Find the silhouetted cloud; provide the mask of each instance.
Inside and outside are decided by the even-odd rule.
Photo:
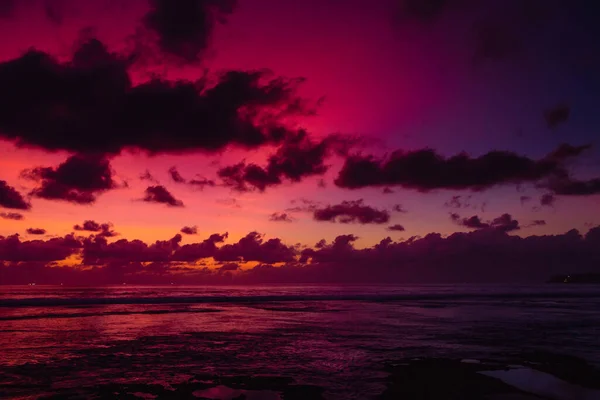
[[[27,210],[31,208],[31,206],[17,190],[11,186],[10,187],[6,181],[0,180],[0,207],[12,209]]]
[[[397,185],[407,188],[425,191],[436,189],[461,189],[482,190],[493,186],[512,183],[535,182],[547,177],[567,175],[563,163],[569,158],[576,157],[591,146],[576,146],[562,145],[541,160],[535,160],[506,151],[493,151],[475,158],[463,153],[452,157],[446,158],[429,149],[410,151],[395,151],[386,159],[378,159],[372,156],[355,155],[348,157],[335,182],[338,187],[354,189],[372,186],[384,186]]]
[[[543,226],[547,225],[546,221],[544,220],[533,220],[530,226]]]
[[[64,260],[82,247],[82,243],[71,235],[60,238],[55,238],[44,240],[21,241],[19,235],[16,234],[11,236],[5,237],[0,236],[0,261],[19,262],[27,262],[34,261],[47,262]]]
[[[218,250],[217,244],[223,243],[228,236],[228,232],[223,234],[213,234],[207,239],[201,242],[182,246],[176,250],[172,256],[172,260],[179,261],[190,262],[205,258],[214,257],[214,256]]]
[[[267,263],[292,262],[296,253],[295,248],[286,246],[280,239],[271,239],[264,241],[264,236],[256,232],[251,232],[234,244],[227,244],[220,247],[214,256],[215,261],[230,262],[253,261]]]
[[[553,207],[556,201],[556,200],[555,196],[551,193],[545,193],[547,194],[543,194],[540,198],[540,205],[543,206]]]
[[[168,171],[169,174],[172,180],[177,183],[185,183],[186,181],[186,179],[182,177],[182,175],[178,172],[177,168],[173,166]]]
[[[198,61],[204,52],[208,48],[213,30],[216,24],[225,22],[226,16],[232,13],[236,4],[236,0],[149,0],[151,7],[150,11],[145,15],[143,21],[144,25],[158,37],[158,46],[164,53],[175,56],[187,62]]]
[[[551,190],[557,195],[574,196],[583,196],[600,194],[600,178],[598,178],[587,180],[579,180],[568,177],[551,180],[547,186]]]
[[[42,51],[30,50],[21,57],[0,63],[0,137],[22,146],[33,146],[49,150],[63,150],[74,152],[118,153],[124,149],[139,149],[152,154],[196,151],[217,152],[230,145],[238,145],[245,148],[256,148],[266,144],[277,144],[293,133],[281,122],[283,117],[314,113],[314,108],[296,95],[296,88],[302,81],[298,79],[268,78],[266,71],[227,71],[216,77],[197,81],[168,81],[157,78],[134,85],[129,77],[128,68],[134,60],[131,55],[123,55],[109,52],[103,42],[90,38],[79,47],[70,61],[61,62]]]
[[[212,180],[202,177],[199,176],[195,178],[188,181],[187,183],[192,186],[198,187],[202,189],[207,186],[212,187],[216,186],[216,184],[214,180]]]
[[[182,201],[177,199],[163,186],[158,185],[154,186],[147,187],[145,191],[145,195],[142,200],[146,202],[159,203],[165,204],[174,207],[183,207],[184,205]]]
[[[523,195],[525,196],[520,196],[520,200],[521,206],[523,206],[528,202],[532,200],[533,199],[529,196],[527,196]]]
[[[294,199],[289,202],[294,206],[286,209],[285,211],[290,212],[313,212],[318,208],[323,206],[322,203],[311,200],[304,198]]]
[[[217,172],[225,185],[242,192],[257,189],[263,192],[267,187],[280,185],[286,179],[292,182],[298,182],[305,178],[324,174],[329,169],[324,160],[332,153],[344,153],[348,144],[346,140],[336,135],[331,135],[319,141],[312,140],[304,130],[293,136],[289,136],[277,151],[269,157],[266,167],[262,167],[255,164],[247,164],[243,162],[222,168]]]
[[[399,224],[394,224],[396,225],[389,226],[387,229],[390,231],[398,231],[402,232],[406,230],[405,229],[404,226]]]
[[[270,215],[269,220],[269,221],[278,222],[293,222],[293,220],[290,215],[289,215],[286,213],[274,213]]]
[[[189,235],[195,235],[198,233],[198,229],[197,226],[193,225],[195,226],[185,226],[182,228],[181,228],[180,232]]]
[[[25,231],[29,234],[34,235],[44,235],[46,234],[46,230],[42,228],[29,228]]]
[[[483,221],[479,216],[475,215],[468,218],[461,218],[457,213],[451,213],[450,218],[459,225],[472,229],[489,229],[507,232],[515,231],[520,229],[519,223],[517,220],[513,219],[511,215],[506,213],[490,221]]]
[[[408,211],[400,204],[395,204],[392,209],[393,209],[393,211],[401,213],[407,213]]]
[[[313,216],[314,220],[319,221],[326,221],[344,223],[377,224],[383,224],[389,222],[390,216],[388,210],[381,210],[365,205],[362,199],[354,201],[345,201],[336,205],[329,205],[323,208],[314,209]]]
[[[570,114],[570,107],[565,104],[560,104],[555,107],[548,109],[544,111],[544,118],[549,128],[553,129],[560,125],[560,124],[564,123],[569,120]]]
[[[77,154],[72,156],[56,167],[38,167],[23,171],[21,175],[25,178],[38,182],[39,186],[32,190],[31,195],[48,200],[59,200],[81,204],[95,203],[97,195],[118,187],[113,178],[113,173],[108,159],[102,156]]]
[[[391,188],[387,187],[385,187],[384,189],[383,187],[382,193],[385,194],[393,194],[394,192]]]
[[[21,284],[33,281],[40,283],[54,283],[67,282],[73,284],[136,282],[141,283],[160,283],[165,281],[202,284],[234,282],[242,284],[257,283],[409,283],[438,282],[442,283],[467,282],[543,282],[553,275],[600,271],[600,227],[594,227],[584,236],[574,229],[564,234],[522,237],[508,235],[505,229],[480,229],[465,233],[455,233],[445,237],[437,233],[397,242],[388,237],[371,247],[357,248],[353,245],[359,238],[353,234],[340,235],[331,242],[321,240],[312,248],[305,248],[300,252],[276,239],[264,240],[261,234],[252,232],[236,243],[221,245],[228,235],[214,234],[202,242],[181,246],[181,236],[177,235],[169,240],[147,244],[138,240],[120,240],[109,244],[102,236],[79,239],[69,236],[45,240],[21,241],[18,235],[0,238],[0,284]],[[81,259],[82,267],[61,267],[59,262],[71,256]],[[206,258],[213,258],[217,264],[213,269],[202,268],[202,263],[190,265]],[[258,266],[246,269],[239,268],[239,262],[258,261]],[[512,219],[501,216],[503,226],[510,226]]]
[[[93,220],[85,220],[82,225],[77,224],[73,226],[73,230],[80,231],[94,232],[97,236],[104,237],[113,237],[119,235],[112,228],[114,226],[110,223],[99,223]]]
[[[23,214],[12,212],[4,213],[6,212],[1,212],[0,214],[0,218],[10,220],[23,220],[24,218]]]
[[[139,179],[143,181],[148,181],[157,184],[160,182],[151,174],[149,170],[146,170],[144,173],[140,174]]]

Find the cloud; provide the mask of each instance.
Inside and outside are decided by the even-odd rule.
[[[47,231],[45,229],[39,228],[29,228],[25,231],[29,234],[34,235],[45,235]]]
[[[14,11],[15,7],[15,0],[4,0],[0,1],[0,18],[7,18],[11,17]]]
[[[98,39],[89,39],[81,44],[70,61],[60,62],[48,54],[37,50],[31,50],[18,58],[0,63],[0,137],[21,146],[37,147],[52,151],[63,150],[75,153],[94,153],[117,154],[126,149],[141,150],[151,154],[165,153],[176,154],[194,151],[217,153],[231,144],[246,148],[257,148],[267,144],[276,145],[293,133],[282,122],[286,117],[313,114],[315,108],[295,94],[302,80],[273,77],[266,71],[228,71],[196,81],[154,79],[133,84],[127,71],[135,60],[131,55],[112,53]]]
[[[304,198],[294,199],[289,202],[294,206],[286,209],[285,211],[290,212],[313,212],[320,207],[322,207],[322,203],[311,200]]]
[[[319,221],[326,221],[344,223],[377,224],[383,224],[389,222],[390,218],[390,213],[386,210],[381,210],[365,205],[362,199],[354,201],[345,201],[336,205],[329,205],[323,208],[314,209],[313,216],[314,220]]]
[[[587,180],[579,180],[568,177],[551,180],[547,186],[551,190],[557,195],[576,196],[584,196],[600,194],[600,178],[598,178]]]
[[[168,171],[169,174],[172,180],[177,183],[185,183],[186,181],[178,171],[176,167],[172,166]]]
[[[23,214],[12,212],[4,213],[6,212],[1,212],[0,214],[0,218],[10,220],[23,220],[24,218]]]
[[[335,181],[338,187],[352,189],[375,186],[387,186],[396,185],[425,192],[433,189],[482,190],[497,185],[533,182],[552,176],[562,176],[566,174],[563,164],[566,160],[577,156],[589,148],[589,145],[576,147],[568,145],[563,145],[540,160],[535,160],[506,151],[492,151],[478,157],[472,157],[464,153],[447,158],[438,154],[433,149],[427,149],[412,151],[395,151],[386,159],[377,159],[372,156],[353,155],[347,158]]]
[[[243,161],[237,164],[221,168],[218,172],[219,177],[223,180],[224,184],[240,192],[251,191],[256,189],[262,192],[268,187],[281,185],[286,180],[293,182],[298,182],[307,177],[323,175],[329,168],[325,163],[326,158],[333,153],[344,152],[349,144],[354,142],[350,139],[346,140],[336,135],[331,135],[319,141],[312,140],[305,131],[300,131],[296,135],[288,137],[277,151],[269,157],[267,165],[263,167],[253,164],[247,164]]]
[[[59,238],[55,238],[44,240],[21,241],[19,235],[16,234],[11,236],[5,237],[0,236],[0,261],[19,262],[47,262],[63,260],[75,253],[82,247],[82,243],[71,235]]]
[[[241,208],[241,206],[239,202],[236,198],[224,198],[222,199],[217,199],[216,202],[218,204],[233,208]]]
[[[520,200],[521,206],[523,206],[528,202],[532,200],[533,199],[529,196],[528,196],[522,195],[524,196],[520,196]]]
[[[393,194],[394,192],[391,188],[387,187],[384,187],[382,191],[383,194]]]
[[[282,243],[281,239],[270,239],[264,242],[264,236],[256,232],[251,232],[234,244],[227,244],[219,248],[214,257],[215,261],[230,262],[254,261],[266,263],[292,262],[296,253],[294,247],[289,247]]]
[[[182,201],[177,199],[163,186],[158,185],[154,186],[147,187],[145,191],[145,196],[141,199],[146,202],[159,203],[165,204],[172,207],[185,207]]]
[[[14,188],[8,185],[6,181],[0,179],[0,207],[12,209],[25,210],[29,210],[31,206],[18,191]]]
[[[200,176],[197,176],[197,177],[188,181],[187,183],[192,186],[198,187],[202,189],[207,186],[212,187],[216,186],[215,180],[211,180]]]
[[[146,170],[144,173],[140,174],[139,179],[143,181],[148,181],[157,184],[160,182],[151,174],[149,170]]]
[[[169,55],[174,56],[186,62],[193,62],[198,61],[209,46],[212,33],[216,24],[225,22],[228,15],[232,13],[236,5],[236,0],[149,0],[151,7],[150,11],[143,17],[143,25],[157,36],[158,45],[161,51]]]
[[[533,220],[529,226],[543,226],[547,225],[546,221],[544,220]]]
[[[138,240],[120,240],[110,244],[103,237],[76,238],[72,235],[44,240],[21,241],[18,235],[0,238],[0,284],[21,284],[34,281],[38,283],[103,284],[126,282],[145,283],[177,282],[184,284],[231,283],[250,284],[284,283],[289,284],[312,283],[430,283],[509,282],[536,283],[547,281],[552,275],[596,272],[600,272],[600,227],[594,227],[584,235],[573,229],[563,234],[524,237],[508,235],[503,229],[480,229],[469,232],[458,232],[445,237],[436,233],[397,242],[388,237],[373,246],[362,248],[354,247],[358,237],[352,234],[340,235],[330,242],[321,239],[314,247],[300,250],[285,245],[277,238],[266,240],[258,233],[252,232],[233,244],[222,244],[228,234],[215,234],[200,242],[181,246],[181,236],[177,235],[171,239],[147,244]],[[62,268],[59,262],[71,256],[82,259],[82,265]],[[210,269],[194,263],[205,258],[213,258],[219,267]],[[260,263],[257,267],[240,269],[239,262],[254,261]],[[502,220],[504,225],[513,219],[502,217],[493,221]]]
[[[269,220],[269,221],[278,222],[293,222],[293,220],[290,215],[289,215],[286,213],[274,213],[270,215]]]
[[[150,245],[138,240],[132,240],[122,239],[109,244],[105,238],[100,236],[94,236],[84,240],[82,256],[84,265],[99,265],[113,263],[148,262],[165,262],[169,261],[173,253],[179,248],[182,236],[178,234],[171,239],[164,241],[157,241]]]
[[[387,229],[387,230],[392,231],[398,231],[402,232],[405,231],[405,227],[399,224],[394,224],[396,225],[389,226]]]
[[[103,156],[78,154],[71,156],[65,161],[56,167],[38,167],[21,172],[22,177],[38,182],[39,186],[32,190],[31,195],[37,197],[49,200],[59,200],[79,204],[90,204],[96,201],[97,195],[118,187],[113,178],[113,173],[108,159]]]
[[[395,204],[392,209],[393,209],[393,211],[400,213],[407,213],[408,211],[400,204]]]
[[[112,237],[120,235],[113,230],[112,231],[113,225],[110,223],[103,223],[101,224],[95,221],[91,220],[85,220],[82,225],[77,224],[73,226],[73,229],[77,231],[83,231],[92,232],[96,233],[96,236],[105,237]]]
[[[189,235],[195,235],[198,233],[198,229],[197,226],[193,225],[195,226],[185,226],[182,228],[181,228],[180,232]]]
[[[519,223],[517,220],[513,219],[511,215],[506,213],[490,221],[483,221],[479,216],[475,215],[468,218],[461,218],[457,213],[451,213],[450,218],[459,225],[472,229],[480,230],[481,229],[489,229],[504,232],[508,232],[515,231],[520,229]]]
[[[217,244],[223,243],[228,236],[228,232],[223,234],[213,234],[207,239],[201,242],[185,245],[177,249],[174,253],[171,258],[174,261],[181,261],[190,262],[205,258],[214,257],[218,250]]]
[[[553,129],[564,123],[569,119],[571,111],[569,106],[565,104],[560,104],[544,111],[544,118],[549,128]]]
[[[542,206],[546,206],[550,207],[554,206],[556,200],[555,196],[551,193],[546,193],[540,197],[540,205]]]

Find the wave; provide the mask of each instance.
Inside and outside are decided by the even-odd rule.
[[[36,298],[0,299],[0,307],[45,307],[101,305],[162,304],[243,304],[279,302],[322,301],[356,301],[379,302],[421,301],[436,300],[474,300],[479,299],[486,300],[503,299],[507,300],[532,299],[561,299],[600,298],[600,291],[594,291],[588,292],[579,291],[573,292],[493,293],[459,293],[409,294],[387,294],[379,295],[375,294],[303,295],[259,295],[237,296],[172,296],[150,297],[101,297],[61,298]]]
[[[166,310],[154,310],[132,311],[114,311],[100,312],[78,313],[47,313],[31,315],[21,315],[0,317],[0,321],[30,320],[60,318],[78,318],[103,316],[126,315],[132,315],[149,314],[154,315],[184,313],[210,313],[223,311],[216,309],[199,309],[194,310],[176,309],[170,309]]]

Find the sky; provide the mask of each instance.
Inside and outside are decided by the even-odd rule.
[[[0,60],[0,283],[154,283],[375,282],[543,280],[554,274],[591,271],[599,265],[600,157],[596,139],[600,125],[600,52],[594,1],[490,0],[309,0],[301,2],[274,0],[89,0],[2,0],[0,8]]]

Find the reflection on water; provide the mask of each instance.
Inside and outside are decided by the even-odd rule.
[[[557,350],[600,364],[600,349],[597,345],[600,331],[600,292],[599,288],[545,285],[536,287],[472,287],[468,286],[378,287],[161,288],[157,287],[99,288],[68,288],[20,287],[3,290],[0,301],[0,385],[9,383],[34,384],[46,390],[121,382],[171,385],[189,380],[192,375],[204,374],[223,376],[270,376],[291,377],[296,383],[322,386],[332,393],[347,393],[349,398],[367,398],[382,390],[383,361],[407,357],[443,356],[479,359],[499,353],[526,349]],[[216,298],[216,302],[204,301],[145,304],[138,302],[128,303],[126,299],[162,299],[174,297],[196,299]],[[201,395],[208,398],[219,389],[224,396],[257,395],[227,385],[218,385]],[[124,299],[104,305],[98,298]],[[51,299],[70,299],[66,305],[59,305]],[[34,380],[42,372],[44,381]]]

